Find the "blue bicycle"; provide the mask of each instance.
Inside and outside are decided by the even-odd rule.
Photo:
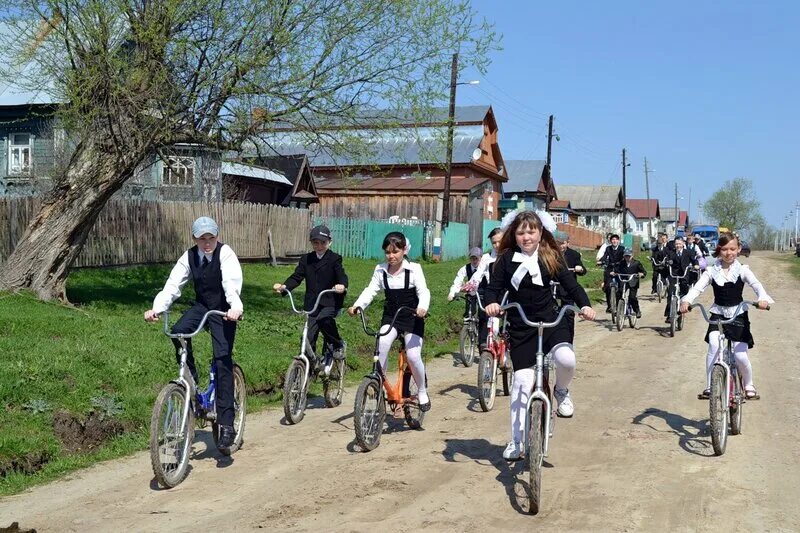
[[[188,464],[191,452],[196,420],[200,429],[211,421],[213,439],[220,452],[227,456],[242,447],[245,425],[246,393],[244,374],[238,364],[233,364],[235,418],[233,425],[236,432],[234,443],[228,448],[219,448],[219,427],[217,423],[215,399],[216,385],[213,360],[210,368],[208,389],[198,390],[197,385],[187,367],[187,341],[203,330],[210,315],[226,316],[224,312],[213,310],[206,312],[195,332],[174,334],[169,332],[168,313],[164,313],[164,331],[167,336],[178,340],[180,344],[180,368],[178,377],[162,388],[156,400],[151,417],[150,432],[150,449],[151,463],[157,482],[165,488],[175,487],[183,481],[188,473]]]

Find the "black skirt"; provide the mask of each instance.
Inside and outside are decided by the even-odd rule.
[[[424,319],[416,316],[409,311],[402,311],[393,325],[397,330],[399,334],[408,333],[412,333],[424,339],[424,335],[425,323]],[[387,313],[385,312],[383,316],[381,326],[391,324],[394,313]]]
[[[536,360],[536,353],[538,349],[538,328],[522,327],[524,328],[509,328],[510,353],[514,370],[534,367]],[[570,321],[566,316],[556,327],[545,329],[543,333],[542,351],[546,354],[555,346],[562,343],[572,343],[573,335],[569,327]]]
[[[749,349],[754,347],[754,340],[751,333],[748,312],[745,312],[737,316],[733,322],[723,325],[723,330],[726,337],[732,341],[743,342],[747,343]],[[707,342],[709,341],[709,334],[714,331],[718,331],[718,325],[709,324],[704,340]],[[723,315],[711,313],[710,320],[726,319]]]

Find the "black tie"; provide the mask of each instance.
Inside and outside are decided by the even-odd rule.
[[[209,262],[208,258],[205,256],[204,255],[202,262],[202,269],[205,269]]]

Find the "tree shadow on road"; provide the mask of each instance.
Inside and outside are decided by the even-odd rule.
[[[504,447],[490,443],[485,439],[446,439],[446,446],[442,453],[445,460],[449,462],[462,462],[459,456],[465,457],[482,466],[493,466],[498,472],[496,479],[503,486],[509,499],[511,505],[519,514],[527,514],[528,500],[527,492],[528,484],[525,478],[527,473],[524,467],[525,461],[508,462],[503,459],[502,454]]]
[[[479,406],[479,403],[477,398],[478,392],[477,386],[460,383],[458,383],[441,390],[437,394],[440,396],[451,396],[450,392],[455,391],[459,391],[466,395],[469,399],[467,406],[467,410],[474,412],[482,412]]]
[[[709,439],[708,420],[695,420],[660,409],[651,407],[646,409],[639,415],[633,418],[632,424],[645,426],[659,433],[670,432],[678,436],[679,440],[679,446],[685,451],[692,454],[707,457],[715,455]],[[669,426],[670,430],[659,429],[644,421],[651,417],[662,419]]]

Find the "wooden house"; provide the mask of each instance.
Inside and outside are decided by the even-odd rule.
[[[556,191],[545,160],[506,160],[506,169],[508,176],[508,180],[503,187],[503,199],[517,201],[516,209],[526,210],[544,209],[548,202],[556,199]]]
[[[568,200],[572,209],[577,215],[579,224],[595,231],[603,233],[621,233],[622,227],[622,211],[623,199],[621,186],[613,185],[558,185],[556,189],[559,200]]]

